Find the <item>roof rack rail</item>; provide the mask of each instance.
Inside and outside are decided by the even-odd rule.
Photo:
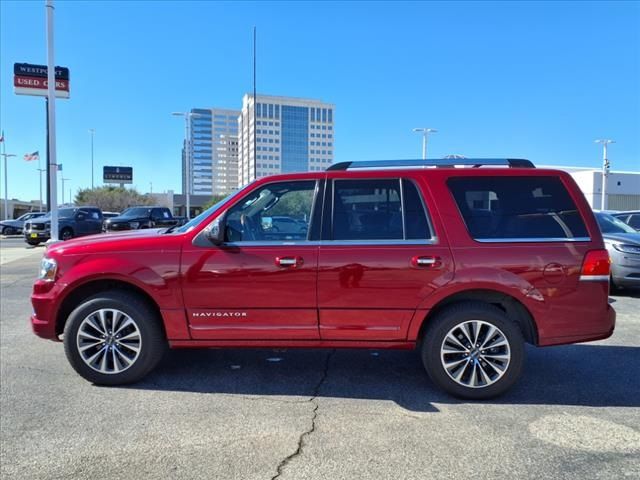
[[[483,166],[507,166],[511,168],[535,168],[535,166],[530,160],[522,159],[484,159],[462,158],[456,158],[454,159],[428,159],[390,160],[339,162],[328,167],[326,171],[342,171],[361,168],[365,169],[384,168],[423,168],[427,167],[450,168],[457,166],[470,166],[476,168]]]

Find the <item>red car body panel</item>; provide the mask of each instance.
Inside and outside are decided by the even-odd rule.
[[[232,197],[208,219],[185,233],[162,234],[155,229],[81,238],[51,246],[46,254],[58,261],[57,282],[38,281],[34,284],[32,325],[36,335],[55,340],[61,332],[56,328],[60,309],[68,295],[89,282],[111,280],[128,284],[145,292],[160,310],[171,347],[365,347],[388,348],[412,348],[430,311],[453,295],[468,291],[490,291],[508,295],[523,305],[533,320],[539,346],[605,338],[612,333],[616,314],[608,304],[608,282],[579,281],[585,253],[605,247],[591,210],[572,178],[564,172],[538,169],[442,169],[345,171],[282,175],[260,179]],[[206,226],[247,193],[272,181],[340,179],[403,178],[413,180],[419,187],[435,237],[434,242],[392,245],[342,245],[327,241],[273,245],[203,245],[194,240]],[[579,209],[591,239],[584,242],[478,242],[471,237],[446,182],[449,177],[514,176],[553,176],[561,179]],[[418,256],[436,260],[432,267],[416,266]],[[295,258],[295,264],[283,267],[276,262],[280,258]]]

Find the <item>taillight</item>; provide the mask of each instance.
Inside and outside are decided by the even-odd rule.
[[[580,280],[585,281],[608,281],[610,272],[610,258],[607,250],[594,250],[587,252],[584,258],[581,273]]]

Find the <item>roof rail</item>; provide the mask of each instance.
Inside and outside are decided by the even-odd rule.
[[[389,160],[367,161],[341,162],[329,166],[326,171],[341,171],[361,168],[365,169],[386,168],[423,168],[427,167],[450,168],[457,166],[470,166],[476,168],[483,166],[507,166],[511,168],[535,168],[535,166],[530,160],[522,159],[484,159],[462,158],[457,158],[453,159],[429,159]]]

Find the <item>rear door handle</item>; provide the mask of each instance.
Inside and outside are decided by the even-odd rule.
[[[284,257],[276,257],[275,262],[277,266],[286,268],[288,267],[292,268],[296,268],[302,266],[304,262],[302,257],[296,256],[295,257],[291,256]]]
[[[440,257],[436,256],[414,256],[411,260],[412,266],[422,268],[427,268],[436,269],[442,267],[442,262]]]

